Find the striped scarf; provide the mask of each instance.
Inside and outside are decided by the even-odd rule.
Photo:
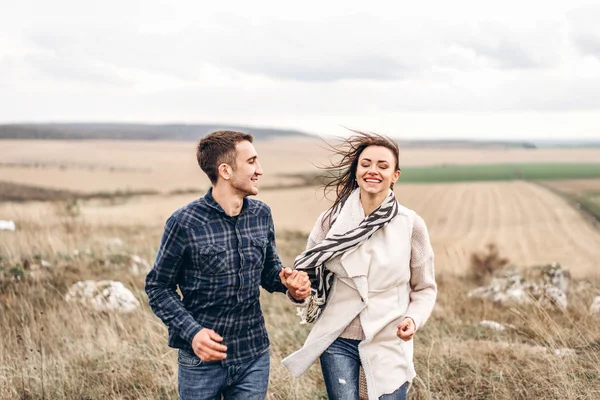
[[[331,235],[313,247],[306,250],[295,259],[294,269],[303,270],[307,273],[311,281],[312,293],[306,307],[299,307],[298,314],[301,318],[301,323],[312,323],[318,318],[325,306],[330,289],[333,282],[334,274],[325,267],[326,262],[362,244],[380,229],[387,225],[398,214],[398,204],[392,190],[379,207],[370,214],[356,227],[344,233]],[[330,227],[334,224],[350,195],[344,201],[339,203],[331,212],[331,220]]]

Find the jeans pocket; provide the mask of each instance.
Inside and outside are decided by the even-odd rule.
[[[185,350],[180,349],[178,353],[178,364],[183,367],[197,367],[201,365],[203,361],[199,359],[195,354],[191,354]]]

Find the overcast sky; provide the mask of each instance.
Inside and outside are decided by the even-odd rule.
[[[567,137],[600,139],[600,6],[591,1],[392,1],[388,2],[318,1],[252,1],[236,2],[170,1],[0,0],[0,122],[66,122],[111,121],[158,123],[225,123],[298,129],[317,134],[343,134],[344,126],[406,138],[554,139]]]

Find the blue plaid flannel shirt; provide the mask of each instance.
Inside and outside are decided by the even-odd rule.
[[[227,357],[222,365],[245,363],[253,360],[269,349],[269,342],[259,301],[260,286],[271,292],[286,292],[285,286],[280,282],[279,271],[283,267],[276,251],[274,226],[269,206],[259,201],[245,198],[241,213],[235,217],[228,216],[212,197],[212,188],[206,195],[177,210],[167,221],[154,266],[146,278],[146,290],[152,310],[168,327],[170,347],[184,349],[193,353],[191,341],[202,328],[212,329],[224,338],[222,343],[227,346]],[[181,292],[181,298],[175,289],[178,285]]]

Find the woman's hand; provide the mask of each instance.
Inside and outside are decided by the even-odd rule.
[[[282,283],[288,290],[291,296],[298,301],[301,301],[309,297],[311,293],[311,284],[308,276],[306,272],[304,271],[293,270],[289,268],[282,268],[280,272],[280,279]]]
[[[401,340],[408,341],[412,339],[416,330],[416,326],[414,320],[409,317],[405,317],[397,327],[397,335]]]

